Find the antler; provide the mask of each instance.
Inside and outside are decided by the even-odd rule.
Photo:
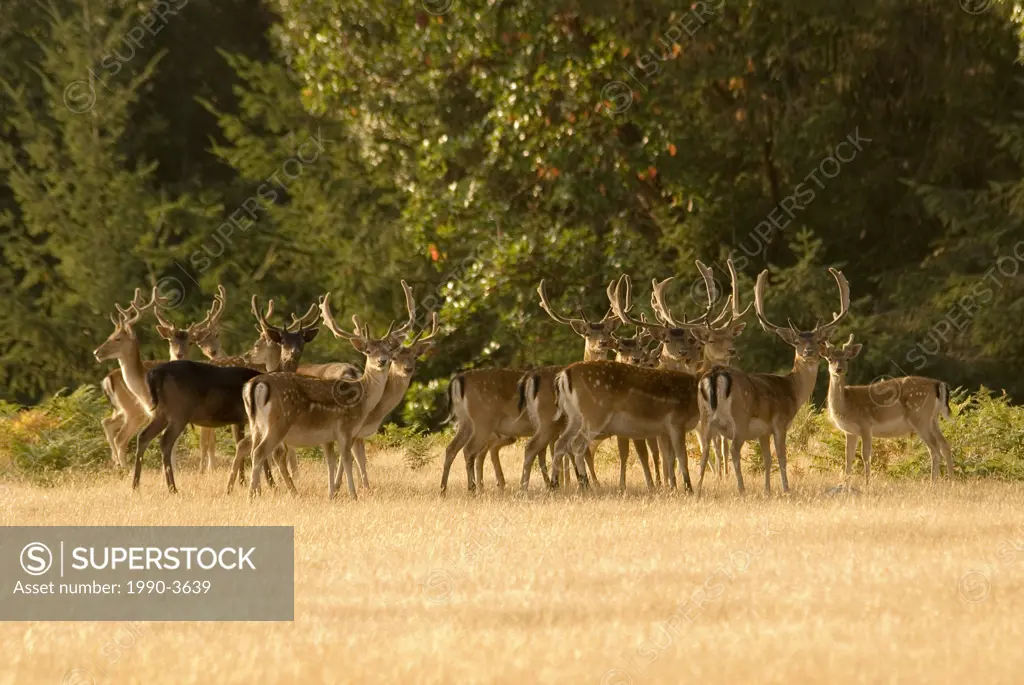
[[[313,303],[307,311],[302,317],[296,317],[294,313],[291,313],[292,321],[286,329],[290,332],[295,332],[309,328],[316,324],[320,317],[320,311],[317,303]]]
[[[435,337],[439,330],[439,323],[438,316],[436,311],[431,311],[431,328],[429,334],[424,335],[424,330],[422,329],[418,332],[410,344],[410,347],[418,342],[424,342],[429,341]]]
[[[651,305],[656,317],[659,321],[667,326],[676,327],[676,323],[672,315],[670,308],[665,304],[664,295],[665,291],[674,278],[670,276],[659,283],[656,279],[652,279],[652,288]]]
[[[145,312],[155,307],[157,303],[157,288],[153,287],[151,300],[147,303],[142,302],[141,288],[136,288],[131,302],[128,309],[121,308],[119,304],[114,303],[120,315],[120,323],[121,327],[130,326],[137,322]]]
[[[331,311],[329,302],[331,293],[327,292],[320,298],[318,302],[321,318],[324,324],[332,333],[336,337],[351,340],[357,338],[365,338],[369,337],[369,331],[362,326],[358,316],[353,315],[352,319],[356,329],[351,333],[341,328],[336,322]]]
[[[839,324],[848,314],[850,302],[850,295],[848,282],[842,272],[830,267],[829,271],[833,276],[837,283],[840,293],[840,301],[841,305],[839,314],[833,313],[833,320],[824,326],[816,325],[815,330],[816,333],[827,338],[831,337],[834,333]]]
[[[542,279],[538,287],[537,291],[540,297],[540,306],[549,316],[557,322],[562,324],[571,325],[575,322],[580,323],[586,323],[586,319],[570,319],[555,313],[550,304],[544,290],[545,281]],[[581,310],[581,315],[583,314]]]
[[[268,300],[267,310],[264,314],[259,307],[257,297],[254,293],[251,300],[251,310],[257,321],[257,328],[263,333],[272,329],[281,332],[281,329],[268,323],[267,320],[272,316],[274,309],[274,303],[273,299]]]
[[[396,339],[404,336],[414,326],[416,319],[416,305],[412,289],[403,278],[401,283],[405,297],[408,316],[407,321],[392,332],[390,336]]]
[[[218,326],[221,317],[223,313],[226,297],[226,292],[222,284],[218,284],[217,289],[217,293],[214,297],[213,302],[204,319],[198,322],[192,324],[187,328],[190,334],[204,333],[212,328]]]
[[[755,301],[754,303],[755,313],[759,323],[765,331],[778,334],[782,327],[777,326],[769,322],[764,314],[764,290],[769,272],[767,268],[759,274],[755,287]],[[794,333],[799,333],[791,320],[789,320],[789,329]]]

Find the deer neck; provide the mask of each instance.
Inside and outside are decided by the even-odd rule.
[[[137,340],[132,340],[128,350],[119,356],[118,361],[125,384],[143,407],[149,408],[151,404],[150,394],[145,381],[145,369],[141,357],[139,344]]]
[[[412,374],[408,374],[403,370],[399,370],[395,367],[390,368],[383,393],[378,401],[364,421],[364,426],[370,426],[375,431],[380,422],[399,404],[411,384]]]
[[[829,409],[834,413],[842,413],[845,402],[847,383],[844,375],[832,374],[830,370],[829,377],[829,386],[827,400]]]
[[[363,408],[363,414],[364,421],[379,403],[385,392],[390,373],[390,366],[386,369],[373,368],[368,359],[364,365],[364,372],[359,381],[362,388]]]
[[[804,360],[796,353],[794,360],[793,368],[788,376],[794,388],[794,394],[799,407],[809,401],[815,386],[819,368],[819,358],[816,357],[812,360]]]

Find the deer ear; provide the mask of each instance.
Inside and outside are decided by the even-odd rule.
[[[266,333],[267,337],[274,343],[281,344],[282,339],[280,331],[276,329],[272,328],[267,328]]]
[[[157,325],[156,329],[158,333],[163,339],[167,340],[171,340],[173,336],[172,330],[168,327],[161,325]]]
[[[582,337],[586,337],[588,332],[586,324],[582,322],[576,321],[572,321],[570,324],[572,328],[576,333]]]
[[[851,346],[847,349],[848,354],[848,358],[853,358],[857,356],[861,352],[862,348],[862,344],[858,343]]]
[[[730,330],[732,336],[735,337],[739,335],[746,327],[746,322],[740,322],[733,325]]]
[[[361,353],[365,354],[367,353],[368,345],[364,339],[360,338],[353,338],[349,340],[355,349]]]
[[[319,331],[319,328],[311,328],[303,331],[303,338],[306,343],[308,343],[315,339]]]
[[[777,335],[788,344],[795,347],[799,341],[798,335],[788,328],[778,328],[776,331]]]

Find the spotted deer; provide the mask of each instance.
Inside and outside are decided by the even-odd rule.
[[[844,345],[836,347],[826,340],[821,349],[821,355],[828,363],[829,370],[828,411],[831,423],[846,436],[846,476],[850,476],[859,438],[861,443],[865,483],[869,480],[873,437],[890,438],[917,434],[926,445],[931,455],[931,476],[933,483],[940,474],[942,457],[945,457],[946,477],[952,477],[954,470],[952,451],[939,426],[939,417],[951,418],[948,385],[942,381],[916,376],[889,379],[866,385],[847,385],[846,378],[848,363],[860,353],[863,345],[855,343],[852,333]]]
[[[276,449],[283,444],[310,447],[324,444],[328,473],[328,497],[334,499],[344,470],[350,496],[357,497],[352,472],[351,445],[366,419],[383,396],[395,347],[392,337],[393,323],[382,338],[374,338],[368,326],[364,327],[357,316],[353,316],[354,332],[345,331],[336,323],[330,310],[328,292],[319,303],[324,325],[337,337],[346,339],[366,357],[363,375],[358,381],[319,379],[288,372],[277,372],[258,376],[247,383],[242,392],[249,423],[253,473],[250,488],[251,495],[260,491],[259,468],[272,454],[280,462],[282,477],[291,492],[297,492],[283,463],[283,452]],[[339,470],[333,447],[335,442],[342,461]],[[237,456],[234,469],[241,467]],[[228,484],[234,480],[234,470]]]
[[[842,273],[830,268],[840,292],[840,310],[828,324],[819,324],[809,331],[799,331],[791,321],[786,329],[770,323],[764,315],[764,291],[768,276],[768,270],[763,270],[756,281],[754,306],[758,321],[764,330],[775,334],[794,349],[795,355],[792,370],[787,374],[749,373],[727,367],[713,367],[701,377],[699,399],[703,418],[701,443],[702,453],[698,485],[699,495],[707,462],[710,437],[717,433],[731,440],[731,454],[739,492],[744,491],[740,462],[741,445],[748,440],[758,440],[764,460],[766,494],[771,490],[771,455],[769,440],[774,439],[783,492],[789,491],[786,463],[786,435],[798,410],[811,398],[818,373],[820,348],[835,332],[840,322],[847,316],[849,308],[849,286]]]
[[[685,455],[685,434],[696,427],[700,416],[696,398],[697,376],[685,372],[646,368],[609,361],[573,363],[557,374],[555,380],[557,401],[560,413],[565,416],[565,426],[555,444],[554,455],[556,460],[565,455],[572,456],[581,489],[589,486],[585,465],[586,448],[592,440],[609,435],[642,440],[664,438],[663,459],[667,462],[666,477],[670,488],[676,485],[674,464],[675,458],[681,458],[684,482],[688,490],[692,490]],[[621,277],[610,299],[616,315],[625,315],[622,289],[628,277]],[[648,487],[653,486],[648,464],[641,453],[641,463]],[[556,486],[559,475],[556,470],[552,478]]]
[[[519,382],[527,377],[538,376],[539,382],[533,389],[540,391],[543,380],[565,367],[558,366],[531,370],[503,369],[478,369],[457,374],[449,384],[448,395],[451,414],[457,421],[457,432],[446,450],[440,492],[445,493],[452,463],[461,450],[465,455],[469,491],[473,493],[480,484],[477,474],[482,474],[483,460],[489,451],[499,487],[504,487],[505,481],[498,455],[498,449],[513,442],[517,438],[534,436],[537,432],[523,401],[524,386]],[[578,319],[557,314],[548,300],[543,279],[537,288],[541,308],[555,321],[571,327],[584,341],[584,359],[605,359],[614,348],[611,333],[620,325],[609,310],[601,320],[591,319],[581,310]],[[553,389],[551,385],[550,416],[554,417]],[[591,454],[588,465],[596,481]],[[542,475],[550,482],[542,459]],[[523,478],[528,483],[528,474]],[[527,450],[533,450],[528,443]]]

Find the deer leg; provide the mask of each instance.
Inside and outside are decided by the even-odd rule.
[[[370,485],[368,480],[366,464],[365,442],[363,438],[358,438],[353,441],[353,450],[360,474],[361,484],[364,489],[369,489]]]
[[[734,437],[731,443],[730,449],[738,486],[738,490],[740,494],[744,494],[744,488],[740,463],[743,441],[739,440]]]
[[[483,491],[483,477],[484,465],[487,455],[487,447],[485,450],[477,455],[473,460],[474,474],[474,480],[479,490]]]
[[[954,478],[954,462],[950,445],[941,431],[937,418],[933,418],[931,426],[932,434],[939,450],[944,458],[946,465],[946,477],[950,479]]]
[[[213,461],[215,449],[216,439],[215,429],[202,426],[199,430],[199,473],[212,472],[213,468]]]
[[[524,449],[524,454],[523,471],[521,479],[521,489],[525,491],[528,487],[533,464],[536,458],[540,457],[542,474],[545,480],[545,484],[550,485],[550,479],[547,473],[544,454],[552,437],[551,435],[552,431],[542,426],[528,441]]]
[[[262,466],[280,443],[281,439],[273,435],[269,432],[257,438],[253,437],[254,446],[251,452],[252,460],[251,467],[249,491],[250,498],[261,493],[261,486],[260,479]]]
[[[872,443],[872,436],[870,431],[865,431],[862,437],[862,456],[865,478],[865,486],[867,486],[871,467]]]
[[[698,478],[697,494],[699,497],[702,492],[702,486],[711,449],[711,434],[710,427],[703,422],[698,429],[698,439],[701,449],[701,457]]]
[[[338,451],[341,458],[341,463],[344,473],[350,497],[357,500],[357,496],[353,474],[353,460],[351,452],[351,442],[347,435],[341,434],[337,436]],[[335,475],[334,489],[335,493],[340,489],[341,481],[341,471],[337,471]]]
[[[770,444],[771,436],[767,434],[758,439],[759,445],[761,450],[765,475],[765,492],[770,494],[770,488],[772,461],[772,457],[770,449]]]
[[[172,423],[166,428],[162,436],[160,445],[163,458],[163,465],[168,491],[173,494],[177,492],[176,485],[174,479],[174,468],[172,459],[174,448],[178,438],[185,428],[187,424],[183,424],[179,425]]]
[[[238,446],[245,437],[244,428],[244,424],[237,424],[231,426],[232,437],[235,443],[237,452]],[[245,476],[244,472],[245,466],[245,461],[243,460],[239,467],[237,474],[238,476],[238,483],[241,487],[245,485]],[[255,445],[255,437],[250,442],[250,444]],[[249,451],[251,452],[251,447]]]
[[[167,427],[167,419],[161,414],[156,414],[142,432],[139,436],[136,451],[135,469],[132,486],[133,490],[137,490],[140,482],[143,456],[151,441]]]
[[[124,423],[124,418],[121,412],[115,411],[111,416],[102,420],[102,426],[105,438],[111,450],[111,457],[118,469],[123,468],[124,464],[118,449],[116,440],[117,434]]]
[[[669,433],[668,440],[670,451],[675,455],[679,462],[683,478],[683,482],[687,493],[692,494],[693,490],[691,479],[688,466],[688,460],[686,452],[685,432],[672,428]]]
[[[231,466],[231,470],[228,479],[226,491],[229,495],[233,490],[235,478],[238,477],[240,481],[244,482],[240,475],[246,456],[252,456],[253,442],[251,436],[246,436],[236,444],[236,451]]]
[[[645,442],[652,458],[653,466],[653,473],[656,486],[659,487],[662,485],[662,473],[661,458],[659,444],[657,439],[650,439]]]
[[[298,495],[297,490],[289,472],[288,460],[293,448],[281,445],[274,451],[273,455],[286,486],[292,495]]]
[[[323,444],[323,448],[328,469],[328,492],[329,498],[334,498],[336,489],[335,483],[338,465],[333,440]]]
[[[490,457],[498,488],[503,490],[505,487],[505,479],[500,461],[499,453],[501,446],[513,444],[514,440],[511,439],[492,446],[490,450]],[[482,480],[478,480],[482,485]]]
[[[616,445],[619,458],[620,473],[619,488],[620,492],[624,492],[626,487],[626,477],[627,463],[629,452],[629,442],[628,438],[616,436]]]
[[[446,449],[445,458],[441,482],[441,492],[443,495],[446,491],[451,467],[459,451],[465,448],[472,435],[471,429],[459,424],[456,434]]]
[[[845,470],[847,481],[850,477],[852,472],[853,463],[855,459],[858,439],[858,435],[850,433],[846,433],[846,470]]]
[[[787,468],[786,439],[786,427],[774,433],[774,439],[776,454],[776,458],[779,467],[782,490],[784,494],[790,491],[788,483]]]
[[[648,490],[653,490],[654,483],[650,468],[647,441],[645,440],[634,440],[634,446],[644,474],[646,485]]]
[[[595,460],[596,450],[591,450],[589,446],[585,454],[585,458],[586,466],[589,472],[590,477],[593,482],[594,487],[598,487],[600,484],[597,477],[595,466]]]
[[[149,416],[140,410],[137,413],[127,414],[123,423],[115,438],[118,448],[118,452],[124,460],[128,453],[128,445],[132,438],[151,420]]]

